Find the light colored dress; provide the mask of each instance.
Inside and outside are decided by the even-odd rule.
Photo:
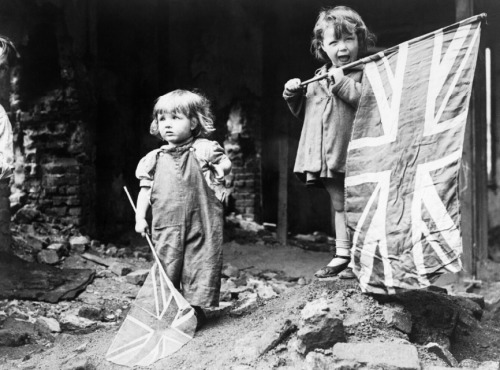
[[[333,84],[329,84],[328,78],[308,84],[306,91],[299,91],[295,94],[289,95],[284,92],[283,96],[293,114],[303,120],[303,124],[294,169],[299,178],[309,184],[315,184],[322,178],[344,178],[348,144],[350,140],[354,118],[361,95],[361,82],[363,74],[362,67],[346,71],[342,79]],[[324,74],[328,70],[329,64],[317,70],[316,75]]]

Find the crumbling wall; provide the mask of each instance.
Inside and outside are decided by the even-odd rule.
[[[225,150],[232,162],[232,179],[231,183],[233,190],[231,197],[232,201],[229,206],[229,210],[242,215],[244,218],[259,221],[261,216],[261,149],[260,120],[255,116],[256,107],[249,102],[246,103],[238,102],[231,107],[227,122],[227,137],[224,143]]]
[[[88,31],[92,2],[78,1],[71,2],[57,1],[43,1],[31,4],[19,1],[11,2],[13,20],[28,19],[24,28],[7,30],[7,35],[13,38],[21,54],[20,62],[13,79],[11,101],[11,120],[14,127],[15,151],[15,168],[11,190],[11,206],[14,213],[24,209],[37,209],[52,223],[78,226],[91,233],[94,229],[95,185],[94,152],[92,121],[95,109],[88,65],[92,58],[92,54],[88,47],[91,32],[81,32],[82,28]]]

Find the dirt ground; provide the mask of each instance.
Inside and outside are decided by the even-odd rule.
[[[295,353],[287,339],[262,355],[255,355],[261,338],[289,320],[296,323],[299,319],[301,310],[308,301],[331,294],[333,289],[344,289],[351,294],[359,294],[355,282],[347,283],[336,280],[319,281],[313,277],[313,273],[330,259],[330,253],[310,251],[302,248],[263,243],[257,239],[231,240],[224,245],[224,262],[243,271],[250,271],[255,275],[271,273],[295,284],[290,284],[290,288],[271,298],[258,300],[252,309],[235,314],[222,312],[206,324],[191,341],[171,356],[154,364],[150,369],[301,369],[305,368],[305,360]],[[0,347],[0,369],[125,369],[121,366],[105,361],[105,354],[132,302],[140,287],[127,283],[123,277],[114,277],[102,272],[103,268],[89,261],[74,256],[68,258],[65,264],[72,267],[78,266],[98,269],[97,278],[76,300],[52,305],[34,302],[15,302],[20,308],[34,312],[55,310],[60,311],[75,309],[84,305],[100,305],[104,302],[109,312],[114,312],[119,318],[115,321],[99,323],[98,329],[89,333],[72,334],[62,333],[55,336],[55,341],[47,340],[18,347]],[[466,337],[451,345],[450,349],[457,360],[471,359],[479,362],[500,360],[500,265],[489,262],[490,278],[473,288],[474,292],[484,296],[487,304],[480,326]],[[382,332],[370,316],[346,333],[348,342],[367,341],[393,341],[395,337]],[[448,366],[443,360],[418,346],[420,360],[427,365]],[[134,264],[138,268],[148,268],[152,262],[127,256],[123,261]],[[444,279],[441,285],[456,291],[466,288],[464,282],[459,283]],[[144,242],[135,237],[132,248],[145,249]]]

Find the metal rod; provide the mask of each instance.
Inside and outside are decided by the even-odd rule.
[[[420,41],[435,35],[439,32],[444,32],[450,29],[457,28],[464,25],[475,22],[477,20],[484,20],[488,17],[486,13],[481,13],[481,14],[471,17],[445,27],[414,38],[405,43],[412,44]],[[379,60],[385,56],[392,54],[398,50],[400,44],[392,47],[385,50],[369,56],[365,57],[343,66],[338,68],[344,70],[351,69],[360,65],[361,64],[365,64],[369,62]],[[301,82],[300,86],[303,87],[313,82],[321,80],[328,77],[328,73],[316,76],[308,80]]]

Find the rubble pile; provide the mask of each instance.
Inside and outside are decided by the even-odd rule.
[[[270,320],[260,327],[243,336],[238,342],[238,347],[244,354],[240,361],[241,365],[259,361],[270,368],[319,370],[324,369],[394,369],[435,370],[447,368],[498,370],[500,366],[498,361],[476,361],[469,358],[458,361],[452,353],[454,344],[478,329],[479,319],[483,311],[479,304],[459,295],[450,295],[442,291],[423,290],[418,292],[410,292],[390,298],[362,294],[356,287],[350,288],[336,278],[325,282],[315,281],[308,287],[311,293],[307,303],[292,308],[285,326],[283,322],[274,323]],[[251,369],[242,365],[241,369]],[[428,317],[422,314],[427,311]],[[434,306],[438,301],[440,306]]]
[[[436,370],[446,368],[491,370],[500,368],[498,361],[480,361],[457,355],[464,338],[473,338],[480,329],[480,319],[500,317],[500,297],[497,293],[483,296],[438,288],[400,293],[390,297],[362,294],[356,281],[333,278],[317,280],[309,276],[289,277],[282,271],[263,270],[250,266],[239,268],[226,263],[223,268],[220,308],[207,311],[207,317],[216,323],[202,330],[187,346],[195,346],[194,351],[210,347],[210,352],[217,353],[219,364],[215,366],[213,358],[192,366],[181,350],[166,361],[184,364],[180,368],[228,368],[241,370],[258,368],[293,369],[403,369]],[[54,353],[70,337],[84,338],[81,344],[66,353],[58,353],[55,368],[76,369],[103,369],[110,365],[104,359],[104,352],[126,316],[149,272],[152,262],[149,247],[144,243],[100,243],[72,230],[54,229],[33,219],[31,224],[16,224],[15,239],[31,246],[25,258],[44,263],[52,269],[83,269],[93,271],[93,279],[77,296],[62,298],[58,302],[18,299],[0,299],[0,369],[35,369],[43,354]],[[258,227],[253,222],[236,218],[226,232],[231,240],[245,248],[245,243],[265,244],[271,248],[277,243],[272,224]],[[320,233],[290,237],[295,242],[330,245],[332,240]],[[13,358],[4,355],[9,349],[28,348],[24,355]]]

